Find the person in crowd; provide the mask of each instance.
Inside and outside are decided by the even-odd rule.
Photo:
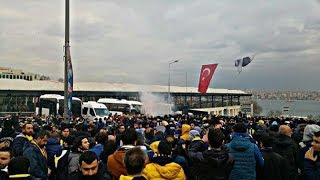
[[[69,175],[69,180],[111,180],[111,177],[106,173],[106,169],[104,169],[100,168],[97,155],[93,152],[89,151],[85,151],[87,152],[82,153],[80,157],[79,158],[79,164],[78,169]]]
[[[305,153],[304,166],[304,171],[306,180],[320,180],[320,161],[319,157],[320,151],[320,131],[319,131],[315,133],[314,132],[313,140],[311,144],[313,146],[309,148],[309,150]]]
[[[72,148],[72,150],[69,155],[68,159],[68,174],[70,174],[77,170],[78,168],[78,164],[80,156],[83,152],[88,151],[89,149],[90,144],[87,137],[85,136],[81,136],[76,138]]]
[[[108,136],[105,134],[101,133],[97,133],[95,137],[95,139],[96,145],[90,149],[88,150],[93,152],[97,154],[96,155],[100,158],[100,156],[103,150],[103,143],[107,140]]]
[[[261,141],[260,145],[261,151],[264,161],[264,165],[262,168],[258,166],[257,173],[257,180],[270,180],[268,179],[277,180],[289,180],[288,175],[288,165],[286,160],[280,155],[274,152],[273,151],[272,147],[274,140],[274,138],[266,135],[266,136],[261,137]]]
[[[247,134],[247,129],[245,125],[242,123],[238,123],[234,125],[233,130],[232,138],[231,142],[227,144],[230,153],[234,156],[235,162],[235,163],[232,169],[229,177],[231,180],[235,179],[240,180],[245,180],[256,179],[256,165],[262,167],[264,163],[263,160],[261,153],[259,149],[256,144],[254,144],[250,141],[250,137],[248,133]]]
[[[28,158],[21,156],[17,157],[15,157],[9,162],[8,167],[8,172],[9,178],[7,179],[18,180],[34,180],[34,177],[29,174],[30,162],[28,159]]]
[[[60,133],[58,132],[53,132],[48,139],[48,141],[46,145],[46,149],[48,158],[48,165],[50,169],[53,169],[54,167],[54,156],[59,153],[62,149],[63,148],[60,144]]]
[[[8,120],[5,120],[3,124],[3,128],[0,133],[0,138],[9,137],[14,138],[16,137],[16,133],[14,129],[12,121]]]
[[[304,161],[306,152],[312,147],[313,138],[315,133],[319,131],[320,131],[320,126],[319,126],[315,124],[308,124],[310,125],[306,125],[303,132],[303,137],[301,142],[299,143],[300,149],[298,153],[298,165],[299,169],[301,172],[300,177],[303,178],[304,178]]]
[[[118,128],[118,131],[116,133],[116,143],[118,146],[122,146],[123,144],[123,142],[121,143],[122,134],[125,130],[125,126],[122,124],[120,124]]]
[[[6,147],[4,147],[0,148],[0,179],[4,179],[8,177],[7,171],[8,173],[8,167],[7,167],[11,159],[13,154],[11,149],[12,148],[4,146]]]
[[[182,168],[179,164],[173,162],[173,160],[171,157],[172,151],[172,147],[171,145],[168,141],[164,140],[159,143],[158,148],[158,152],[157,157],[152,158],[152,163],[146,165],[145,169],[143,171],[143,176],[144,176],[148,179],[165,179],[169,180],[172,179],[181,180],[185,180],[186,178],[185,174]]]
[[[127,175],[127,172],[125,167],[124,166],[123,162],[123,158],[126,152],[130,149],[136,146],[138,135],[138,134],[135,129],[131,128],[129,128],[124,131],[121,138],[123,142],[124,145],[122,146],[116,151],[111,155],[108,158],[107,165],[108,169],[115,179],[119,179],[120,175]],[[149,158],[146,158],[146,163],[148,163]]]
[[[234,158],[227,150],[224,146],[224,139],[225,137],[222,131],[219,129],[210,128],[208,134],[208,139],[209,147],[206,151],[201,151],[201,146],[190,146],[188,152],[192,165],[191,172],[195,179],[209,179],[213,180],[217,179],[228,179],[229,175],[234,164]]]
[[[292,180],[296,180],[298,177],[298,163],[297,159],[298,155],[298,145],[291,138],[292,133],[292,129],[287,125],[281,125],[278,132],[279,134],[276,138],[275,142],[273,146],[273,151],[284,157],[287,161],[289,172],[288,177]]]
[[[66,140],[67,142],[70,135],[70,131],[69,126],[65,125],[63,126],[62,126],[60,130],[61,130],[61,132],[60,145],[64,147],[66,146],[65,144]]]
[[[120,180],[146,180],[146,179],[142,174],[142,172],[145,166],[146,156],[144,152],[138,147],[136,147],[131,149],[126,152],[124,158],[124,162],[127,172],[128,175],[127,176],[123,175],[120,176]]]
[[[189,133],[191,129],[191,126],[187,124],[183,124],[182,127],[182,136],[181,134],[180,139],[184,140],[185,141],[190,141]]]
[[[23,155],[23,148],[27,142],[28,144],[32,139],[33,141],[33,137],[32,137],[34,133],[33,129],[33,125],[29,122],[26,122],[22,127],[22,132],[17,136],[16,137],[13,142],[13,148],[12,146],[14,153],[14,157],[21,156]]]
[[[30,144],[26,144],[24,148],[23,156],[27,158],[30,162],[30,174],[35,177],[41,179],[48,179],[48,175],[50,174],[50,171],[48,171],[47,157],[47,153],[45,149],[45,146],[47,143],[49,135],[49,132],[45,131],[42,131],[35,134],[35,139],[32,140]]]

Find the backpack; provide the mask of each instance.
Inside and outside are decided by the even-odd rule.
[[[70,150],[62,150],[60,156],[55,155],[54,158],[55,168],[56,180],[65,180],[68,176],[68,165],[71,159],[69,159]]]

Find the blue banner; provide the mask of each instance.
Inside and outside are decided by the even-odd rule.
[[[67,69],[68,75],[67,73],[68,77],[68,118],[72,118],[72,101],[73,85],[73,72],[71,58],[70,50],[70,46],[68,44],[67,47],[67,56],[66,58],[68,66]]]

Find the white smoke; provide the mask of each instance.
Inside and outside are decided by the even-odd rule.
[[[144,114],[155,116],[162,116],[167,114],[171,114],[173,113],[172,109],[174,105],[172,102],[169,104],[168,104],[164,95],[155,94],[146,92],[141,92],[140,95],[140,99],[143,105],[142,104],[142,109],[144,112]]]

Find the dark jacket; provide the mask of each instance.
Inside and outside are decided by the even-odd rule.
[[[107,169],[105,168],[101,168],[100,164],[99,166],[99,169],[97,174],[96,175],[91,177],[87,177],[83,176],[81,172],[78,170],[70,174],[69,173],[69,177],[68,180],[83,180],[87,179],[94,180],[112,180],[111,176],[109,174],[108,176]]]
[[[288,165],[286,160],[280,155],[272,151],[272,148],[265,148],[260,150],[264,159],[264,166],[262,167],[258,167],[257,170],[257,180],[270,180],[268,179],[277,180],[289,180],[288,175]]]
[[[305,179],[308,180],[320,180],[320,164],[319,153],[317,153],[315,152],[318,157],[316,161],[311,161],[313,160],[307,159],[305,157],[304,162],[304,171]]]
[[[204,152],[200,152],[195,148],[189,148],[189,156],[191,161],[193,165],[190,169],[192,174],[194,178],[202,180],[210,179],[211,180],[221,180],[228,179],[229,175],[234,164],[234,159],[232,155],[228,153],[229,152],[225,149],[219,150],[205,150]]]
[[[14,153],[14,157],[21,156],[23,155],[23,147],[24,147],[26,143],[30,143],[26,136],[22,133],[21,133],[17,136],[16,137],[13,142],[13,148],[12,146]]]
[[[48,167],[49,165],[50,169],[53,169],[54,167],[54,155],[55,155],[59,152],[61,152],[62,148],[62,146],[60,146],[60,142],[57,139],[53,138],[49,138],[47,142],[46,148],[48,159]]]
[[[23,156],[29,159],[30,163],[30,169],[29,173],[33,176],[37,178],[46,179],[48,178],[48,168],[47,161],[46,157],[42,154],[40,150],[35,144],[31,143],[30,144],[26,144],[26,145],[24,148]]]
[[[0,134],[0,138],[6,137],[10,137],[15,138],[16,137],[16,133],[15,130],[14,130],[11,128],[6,128],[2,129],[2,130]]]
[[[276,139],[275,143],[273,147],[273,151],[284,157],[287,161],[289,170],[289,176],[290,180],[294,180],[298,178],[298,166],[297,168],[298,163],[297,159],[298,155],[298,147],[296,143],[288,136],[280,134],[280,135],[277,136]]]

